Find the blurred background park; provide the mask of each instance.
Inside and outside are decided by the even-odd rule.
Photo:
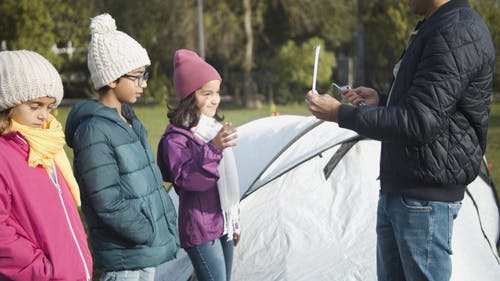
[[[303,103],[305,93],[311,88],[314,58],[314,45],[321,44],[317,87],[320,92],[326,92],[332,83],[369,86],[383,91],[387,90],[391,81],[392,67],[399,57],[409,34],[419,19],[407,12],[406,1],[397,0],[142,0],[1,0],[0,5],[0,50],[27,49],[37,51],[49,59],[61,73],[65,88],[65,96],[59,119],[64,123],[66,113],[74,100],[94,97],[86,63],[90,18],[101,13],[110,13],[116,20],[117,28],[132,36],[148,50],[152,63],[149,69],[153,75],[137,110],[150,133],[151,146],[155,147],[166,123],[166,103],[176,102],[172,82],[174,51],[182,47],[196,51],[219,70],[223,78],[223,112],[235,125],[275,112],[309,115]],[[500,186],[500,97],[496,93],[493,98],[487,153],[494,181]],[[500,49],[500,0],[470,0],[471,5],[482,15],[490,28],[496,48]],[[500,70],[495,75],[494,93],[500,92]],[[500,54],[497,58],[497,70],[500,65]]]

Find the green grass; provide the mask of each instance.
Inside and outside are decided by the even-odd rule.
[[[486,153],[486,157],[491,167],[490,174],[497,189],[497,195],[500,191],[500,103],[494,103],[491,108],[489,128],[488,131],[488,139]]]
[[[148,132],[148,139],[155,153],[158,142],[168,123],[166,106],[162,105],[156,105],[152,106],[134,106],[134,110],[139,119],[140,119]],[[260,109],[222,109],[222,114],[224,115],[225,121],[231,121],[235,127],[236,126],[255,119],[263,117],[270,116],[271,112],[269,106],[264,106]],[[299,104],[292,104],[294,105],[281,106],[277,106],[277,111],[281,114],[287,114],[310,115],[310,114],[305,105]],[[64,126],[70,107],[59,107],[56,113],[57,118]],[[73,154],[71,150],[66,146],[66,151],[71,162]]]
[[[500,103],[494,103],[491,108],[490,121],[488,133],[488,140],[486,153],[486,157],[491,167],[490,172],[499,194],[500,190]],[[166,114],[167,111],[165,106],[155,105],[157,106],[135,106],[136,114],[143,123],[147,130],[150,143],[156,153],[156,147],[168,121]],[[269,106],[265,106],[260,109],[221,109],[226,121],[230,121],[236,126],[258,118],[269,116],[271,112]],[[278,106],[277,111],[281,114],[288,114],[311,115],[304,104],[294,104],[285,106]],[[57,118],[64,124],[68,113],[70,109],[69,107],[62,107],[57,110]],[[69,157],[72,158],[72,149],[66,148]]]

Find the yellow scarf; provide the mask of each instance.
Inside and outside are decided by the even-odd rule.
[[[15,120],[11,119],[10,131],[19,131],[26,139],[30,148],[29,152],[28,165],[31,167],[36,167],[40,164],[48,173],[52,173],[52,166],[54,162],[62,174],[77,206],[81,206],[79,188],[74,176],[70,163],[64,149],[65,139],[61,124],[56,119],[54,116],[49,114],[41,128],[33,128],[17,123]]]

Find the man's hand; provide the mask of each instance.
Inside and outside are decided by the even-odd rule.
[[[338,113],[341,103],[337,100],[329,95],[325,94],[321,95],[316,90],[310,90],[307,94],[305,99],[307,106],[311,113],[319,119],[327,121],[337,122],[338,118]]]
[[[357,87],[359,88],[351,89],[347,90],[342,93],[343,99],[343,101],[350,103],[354,105],[359,105],[360,103],[364,103],[365,105],[374,106],[378,106],[379,102],[379,98],[377,92],[373,89],[365,87]]]

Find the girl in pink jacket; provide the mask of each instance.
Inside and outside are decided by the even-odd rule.
[[[70,165],[63,148],[65,143],[61,124],[49,112],[59,104],[63,96],[63,86],[59,75],[54,67],[43,57],[33,51],[20,50],[0,52],[0,280],[90,280],[92,275],[92,259],[87,243],[87,238],[77,208],[79,201],[79,191]]]

